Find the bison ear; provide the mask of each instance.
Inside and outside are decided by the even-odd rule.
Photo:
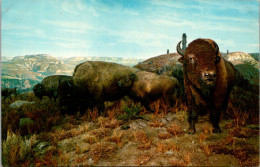
[[[183,56],[177,60],[180,61],[178,62],[184,63],[184,57]]]
[[[131,73],[129,78],[131,79],[135,79],[136,75],[135,73]]]
[[[218,64],[220,60],[220,56],[216,55],[215,58],[215,62],[214,60],[215,64]]]
[[[216,42],[214,41],[213,41],[215,48],[215,53],[217,56],[219,52],[219,48]]]
[[[38,83],[37,85],[39,89],[42,89],[43,88],[41,83]]]

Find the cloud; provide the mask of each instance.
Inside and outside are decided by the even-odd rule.
[[[91,25],[84,22],[74,21],[62,21],[52,20],[54,21],[47,20],[43,20],[40,22],[54,26],[65,28],[67,28],[73,30],[87,30],[92,29],[92,26]]]
[[[234,40],[230,39],[226,40],[214,38],[214,42],[215,40],[218,44],[219,45],[225,46],[226,48],[235,46],[236,44]]]
[[[173,37],[168,36],[165,34],[158,32],[148,31],[142,32],[144,31],[132,30],[126,30],[118,31],[108,30],[104,30],[103,32],[111,36],[115,36],[117,40],[117,42],[122,43],[126,43],[135,44],[144,47],[162,47],[169,43],[169,41],[177,40],[178,39],[173,39]]]
[[[228,32],[226,31],[233,32],[255,32],[255,31],[251,29],[250,30],[246,24],[243,28],[243,26],[238,26],[240,24],[237,24],[237,26],[229,26],[228,27],[226,23],[210,21],[208,20],[196,20],[198,21],[190,20],[186,19],[186,20],[175,18],[176,19],[172,19],[168,18],[170,19],[160,19],[150,20],[151,23],[158,26],[172,28],[181,27],[185,27],[189,28],[193,30],[197,30],[214,31],[223,31]]]
[[[2,28],[1,26],[2,30],[29,30],[33,28],[31,26],[18,24],[17,25],[17,21],[16,23],[11,23],[6,21],[2,21]]]
[[[90,48],[90,46],[88,42],[84,41],[83,41],[80,43],[75,42],[71,43],[72,42],[66,42],[56,41],[52,43],[55,45],[63,48],[70,49],[83,49]]]
[[[66,12],[73,14],[79,14],[83,11],[87,9],[87,7],[79,0],[74,0],[76,1],[71,2],[73,1],[65,1],[61,4],[61,8]]]
[[[173,8],[189,9],[203,9],[203,7],[199,5],[191,4],[187,5],[187,1],[178,1],[174,0],[176,1],[168,0],[153,0],[150,2],[154,5]],[[189,0],[188,4],[189,2],[193,2]]]
[[[87,1],[77,0],[73,1],[69,0],[70,1],[64,1],[60,6],[62,10],[71,14],[76,15],[82,15],[83,11],[85,13],[87,13],[91,15],[96,17],[99,16],[99,15],[97,11],[93,6],[94,5],[87,5],[84,3],[94,3],[91,1]]]
[[[199,2],[202,7],[203,4],[204,8],[212,9],[217,10],[215,9],[222,10],[235,10],[236,12],[245,13],[252,11],[252,10],[257,11],[258,9],[258,5],[255,4],[259,1],[257,0],[248,0],[250,1],[244,0],[246,1],[240,0],[232,0],[234,1],[228,0],[230,1],[222,0],[215,1],[207,0],[195,0],[195,1]]]

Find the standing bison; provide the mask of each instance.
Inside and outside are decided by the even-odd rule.
[[[87,61],[76,66],[73,75],[72,80],[63,82],[60,85],[59,90],[60,102],[60,106],[62,111],[67,113],[71,112],[79,107],[83,112],[88,107],[92,107],[97,106],[100,112],[104,110],[104,101],[110,101],[117,100],[121,98],[126,95],[125,90],[120,88],[118,84],[119,80],[125,76],[129,74],[137,72],[138,70],[134,68],[121,65],[115,63],[99,61]]]
[[[1,90],[1,95],[5,98],[3,99],[8,98],[9,98],[13,95],[15,95],[16,97],[17,93],[17,88],[7,88],[3,87]]]
[[[44,78],[41,83],[36,84],[33,88],[34,94],[40,99],[42,99],[43,96],[47,96],[51,99],[53,96],[55,102],[57,97],[58,99],[58,89],[59,83],[64,82],[62,81],[66,81],[72,78],[70,77],[72,76],[60,75],[52,75],[54,76],[49,76]]]
[[[188,110],[188,118],[189,126],[188,133],[193,134],[196,132],[195,128],[195,124],[197,120],[198,116],[200,112],[204,113],[208,111],[210,114],[210,120],[212,124],[214,133],[220,133],[219,120],[220,120],[221,112],[226,110],[230,93],[233,87],[235,81],[236,71],[231,63],[223,59],[219,51],[219,47],[213,40],[209,39],[196,39],[188,45],[185,51],[180,48],[180,41],[177,45],[177,51],[182,57],[178,60],[183,63],[184,81],[185,91],[187,96]]]
[[[127,76],[119,81],[119,85],[123,88],[128,88],[128,93],[126,93],[136,100],[141,101],[145,108],[150,111],[149,103],[162,97],[164,101],[167,105],[172,105],[175,99],[178,85],[178,82],[176,78],[170,77],[164,75],[160,75],[153,73],[144,71],[140,71],[135,74],[132,74]]]

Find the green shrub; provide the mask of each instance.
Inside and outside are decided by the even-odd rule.
[[[32,150],[33,146],[37,143],[37,139],[36,135],[31,136],[31,137],[29,140],[25,139],[21,136],[10,131],[8,131],[7,134],[7,138],[2,143],[2,164],[5,166],[18,166],[27,160],[28,160],[32,157],[30,157],[32,154]]]
[[[7,135],[7,130],[9,129],[13,131],[14,132],[18,132],[22,135],[25,135],[34,133],[38,133],[46,131],[50,131],[52,127],[61,123],[61,116],[58,105],[47,98],[42,99],[44,100],[39,100],[35,99],[35,103],[33,104],[28,105],[24,105],[19,108],[10,108],[9,106],[12,102],[17,100],[22,97],[22,100],[25,100],[29,101],[34,99],[34,95],[28,94],[23,94],[22,96],[16,97],[16,99],[7,100],[3,101],[2,106],[2,110],[1,114],[2,118],[2,140],[6,139]],[[28,122],[23,122],[26,121]]]
[[[143,118],[138,114],[140,114],[141,106],[139,104],[135,105],[134,103],[131,103],[129,107],[127,106],[123,107],[123,111],[124,110],[126,114],[121,115],[117,118],[124,121],[132,120],[134,119]]]

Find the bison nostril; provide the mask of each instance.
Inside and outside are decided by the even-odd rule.
[[[204,75],[205,78],[208,78],[209,76],[208,72],[207,74],[206,72]]]

